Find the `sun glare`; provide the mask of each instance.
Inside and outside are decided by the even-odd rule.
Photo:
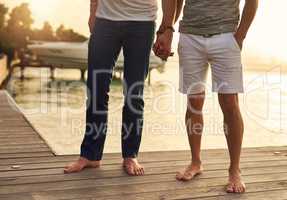
[[[37,0],[29,0],[28,2],[30,6],[33,16],[35,19],[36,23],[41,23],[45,21],[52,15],[53,15],[55,11],[55,7],[57,6],[58,2],[54,0],[43,1]]]

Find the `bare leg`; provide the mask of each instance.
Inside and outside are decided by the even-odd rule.
[[[123,167],[125,171],[126,171],[128,175],[135,176],[140,176],[144,175],[144,168],[139,164],[137,159],[135,158],[124,158],[123,163]]]
[[[100,167],[101,163],[101,161],[92,161],[85,159],[87,158],[82,157],[81,156],[78,160],[73,163],[72,163],[68,165],[64,168],[64,173],[76,173],[81,171],[86,168],[96,168]]]
[[[236,193],[241,193],[245,192],[245,185],[241,179],[240,162],[241,149],[244,129],[244,125],[239,106],[238,95],[236,94],[219,94],[219,101],[224,117],[224,129],[229,151],[230,158],[229,179],[227,187],[227,192]]]
[[[181,171],[177,173],[176,177],[177,179],[182,181],[186,181],[190,180],[195,176],[202,173],[203,169],[201,163],[200,151],[201,149],[201,138],[203,127],[203,121],[202,110],[204,102],[205,95],[206,94],[202,93],[201,94],[191,95],[188,96],[188,105],[186,113],[186,128],[187,130],[190,147],[191,148],[192,160],[190,164],[184,169]]]

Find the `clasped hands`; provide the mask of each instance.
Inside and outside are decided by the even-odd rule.
[[[157,36],[155,44],[154,42],[153,50],[156,56],[157,56],[163,60],[163,61],[167,61],[168,57],[173,56],[173,53],[171,52],[171,48],[173,37],[173,31],[168,29],[167,29],[161,33],[157,33]]]

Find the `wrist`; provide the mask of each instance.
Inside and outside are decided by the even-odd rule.
[[[240,30],[237,30],[235,34],[235,35],[238,39],[243,40],[245,39],[247,34],[244,32]]]
[[[157,35],[162,34],[166,32],[173,33],[175,32],[175,28],[174,30],[173,26],[169,26],[161,25],[159,28],[158,32],[157,30]]]

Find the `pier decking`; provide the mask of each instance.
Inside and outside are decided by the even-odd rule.
[[[140,153],[140,160],[145,166],[146,175],[142,177],[128,177],[121,168],[121,161],[120,154],[105,154],[103,165],[100,169],[89,169],[77,174],[63,174],[63,167],[68,163],[75,160],[78,156],[55,156],[49,148],[17,108],[6,92],[0,91],[0,200],[54,200],[63,199],[84,200],[93,199],[97,200],[104,199],[200,199],[208,200],[219,199],[265,199],[280,200],[287,199],[287,147],[243,148],[242,161],[242,171],[247,187],[247,193],[240,195],[226,194],[223,189],[227,179],[228,157],[227,151],[222,149],[214,150],[205,150],[202,154],[205,169],[205,173],[190,182],[177,182],[174,177],[177,170],[184,167],[188,163],[190,156],[188,151]]]

